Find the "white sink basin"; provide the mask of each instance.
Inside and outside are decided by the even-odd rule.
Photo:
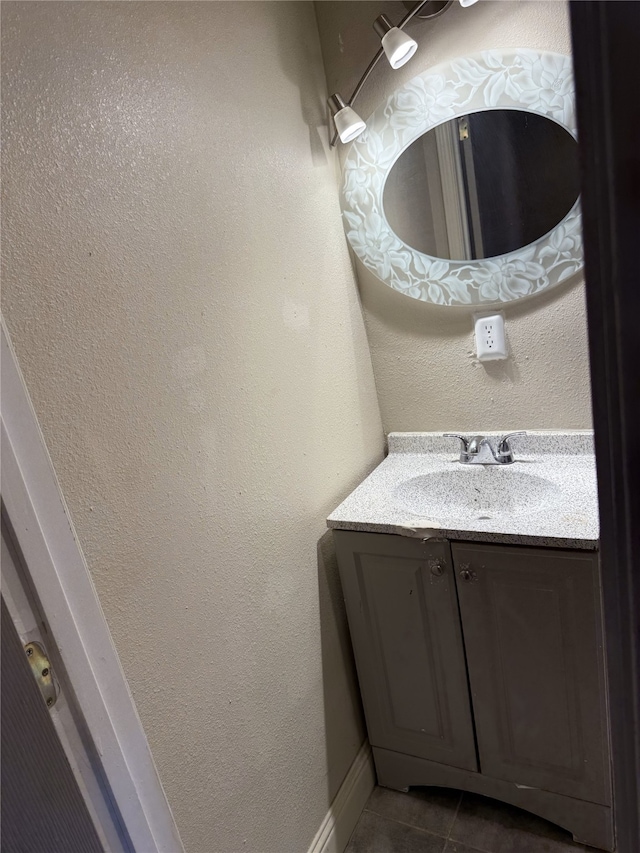
[[[597,547],[599,534],[596,469],[591,432],[585,431],[548,433],[539,431],[519,437],[515,448],[516,461],[509,465],[463,465],[458,462],[450,439],[435,433],[389,433],[388,457],[329,515],[328,524],[331,528],[419,537],[442,536],[454,540],[462,539],[565,548],[593,549]],[[490,434],[493,441],[499,436]]]
[[[491,520],[497,517],[520,517],[542,511],[548,512],[563,502],[561,489],[554,483],[541,477],[525,473],[512,466],[461,465],[453,470],[436,471],[406,480],[396,487],[394,497],[398,504],[413,514],[436,520],[445,518],[449,524],[454,520],[461,522]]]

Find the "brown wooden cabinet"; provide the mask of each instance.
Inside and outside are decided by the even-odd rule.
[[[611,851],[613,847],[608,745],[597,553],[417,539],[387,534],[335,531],[336,547],[367,724],[380,784],[401,789],[414,785],[443,785],[475,791],[524,807],[569,829],[576,839]]]

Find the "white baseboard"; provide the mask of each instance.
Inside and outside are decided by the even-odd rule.
[[[343,853],[366,803],[375,785],[375,775],[370,745],[366,740],[361,747],[348,772],[318,831],[309,848],[307,853]]]

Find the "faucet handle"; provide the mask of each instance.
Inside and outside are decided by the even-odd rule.
[[[511,447],[509,441],[513,437],[518,436],[527,435],[527,431],[516,431],[504,435],[498,440],[497,445],[496,452],[501,461],[506,463],[514,461]]]
[[[461,450],[466,453],[469,448],[469,444],[471,440],[470,438],[460,434],[451,433],[447,433],[442,436],[447,437],[456,438],[460,440],[462,444]]]
[[[473,439],[460,434],[452,433],[443,434],[443,437],[450,437],[459,439],[461,443],[460,454],[459,461],[464,464],[470,461],[470,449]]]

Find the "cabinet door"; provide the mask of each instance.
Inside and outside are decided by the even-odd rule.
[[[610,802],[608,790],[608,757],[597,555],[589,552],[456,543],[452,544],[482,774],[507,781],[602,804]]]
[[[335,531],[337,554],[369,735],[372,745],[475,771],[477,763],[456,592],[448,543],[424,541],[395,535]]]

